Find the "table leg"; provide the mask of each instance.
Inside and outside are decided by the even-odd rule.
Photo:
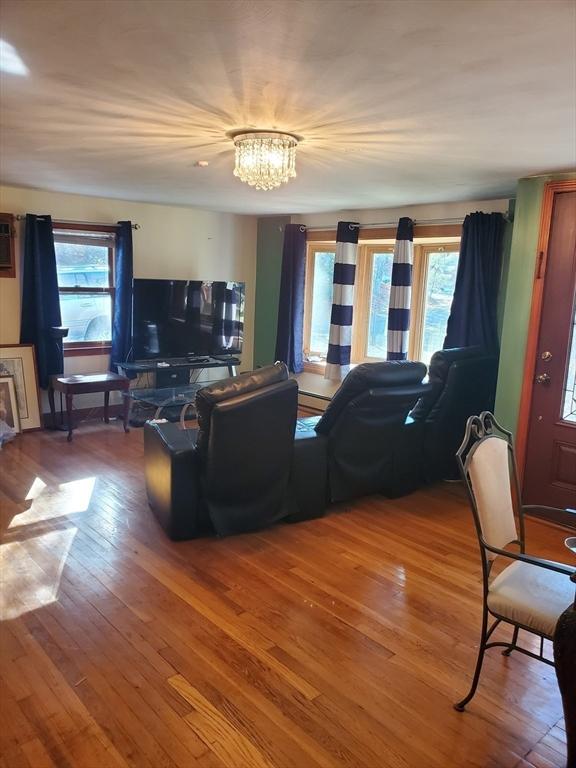
[[[66,397],[66,405],[68,424],[68,432],[67,441],[71,442],[72,438],[73,426],[73,419],[72,415],[73,405],[73,394],[67,392]]]
[[[122,393],[124,399],[123,404],[123,422],[124,430],[127,434],[129,431],[129,419],[130,407],[131,403],[129,393],[127,390]]]
[[[51,417],[51,424],[52,428],[56,428],[56,414],[55,409],[54,390],[52,385],[50,383],[48,390],[48,394],[49,402]]]
[[[105,390],[104,395],[104,421],[107,425],[109,422],[109,408],[110,392]]]

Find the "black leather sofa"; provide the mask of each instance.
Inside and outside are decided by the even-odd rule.
[[[181,430],[177,424],[148,422],[144,428],[146,486],[150,504],[159,522],[171,539],[186,539],[214,531],[221,536],[267,526],[295,512],[294,497],[288,492],[297,414],[298,387],[282,362],[248,374],[219,381],[200,390],[196,396],[199,430]]]
[[[348,500],[363,495],[379,493],[395,496],[408,492],[420,484],[422,427],[406,417],[419,399],[428,393],[431,385],[422,383],[427,369],[423,363],[400,361],[357,365],[346,377],[322,416],[299,420],[297,433],[316,441],[325,445],[328,464],[328,481],[327,498],[333,502]],[[294,446],[296,460],[301,449],[301,444],[298,440]]]
[[[419,400],[410,415],[415,424],[420,426],[422,437],[422,482],[428,483],[444,479],[453,480],[460,478],[454,457],[463,437],[468,417],[486,410],[493,410],[497,379],[498,359],[496,355],[488,353],[479,347],[467,347],[441,350],[435,353],[431,360],[428,373],[430,388]],[[419,459],[415,453],[412,459],[415,463]]]
[[[198,430],[182,430],[175,424],[149,422],[144,428],[146,484],[149,500],[156,517],[172,539],[185,539],[212,532],[224,535],[256,529],[281,520],[296,521],[323,515],[327,504],[379,492],[391,497],[407,494],[423,484],[456,476],[454,457],[470,415],[493,407],[498,359],[477,348],[442,350],[432,357],[428,382],[423,382],[427,366],[418,362],[387,362],[359,365],[349,373],[322,416],[296,420],[298,387],[282,363],[213,384],[197,392]]]

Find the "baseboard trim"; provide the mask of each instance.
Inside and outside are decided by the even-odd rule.
[[[73,419],[75,424],[80,421],[97,420],[103,420],[104,416],[104,406],[96,406],[91,408],[73,408]],[[111,404],[108,410],[110,418],[122,417],[123,412],[123,408],[122,404]],[[46,430],[52,428],[52,417],[50,412],[44,412],[42,416],[43,425]],[[66,412],[57,411],[55,416],[57,424],[63,423],[66,426],[67,420]]]

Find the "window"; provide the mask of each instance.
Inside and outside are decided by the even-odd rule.
[[[307,265],[307,291],[310,295],[306,303],[309,307],[309,313],[305,320],[307,328],[308,346],[307,356],[311,360],[325,358],[327,353],[331,311],[333,283],[333,273],[335,257],[335,251],[314,248],[308,256]]]
[[[565,376],[564,389],[564,399],[561,419],[565,421],[576,422],[576,301],[575,301],[572,327],[571,332],[570,352],[568,358],[568,363]]]
[[[388,313],[391,285],[393,258],[393,250],[384,253],[381,249],[372,253],[370,275],[370,290],[369,313],[367,332],[366,357],[382,358],[386,356],[388,322]]]
[[[446,242],[414,246],[414,260],[409,351],[409,358],[428,362],[435,351],[442,348],[455,285],[459,253],[459,242]],[[352,363],[381,359],[385,359],[387,350],[387,329],[394,247],[391,241],[377,245],[359,245],[358,250],[354,305]],[[304,355],[310,363],[322,363],[327,353],[332,295],[332,280],[335,251],[335,243],[310,243],[308,247],[306,281]]]
[[[434,352],[442,348],[455,287],[459,253],[453,246],[422,246],[422,257],[424,264],[424,284],[421,291],[423,310],[422,333],[422,340],[419,346],[419,359],[428,364]]]
[[[99,353],[109,348],[111,341],[112,308],[114,297],[114,283],[113,276],[115,232],[112,228],[83,226],[79,228],[66,224],[59,225],[54,223],[54,235],[62,324],[70,330],[64,341],[65,352],[76,350],[84,354],[92,352]]]
[[[11,278],[15,277],[15,238],[14,215],[9,213],[0,213],[0,277],[6,277]]]

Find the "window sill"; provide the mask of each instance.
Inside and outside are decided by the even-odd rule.
[[[303,368],[304,372],[314,373],[324,375],[325,371],[326,363],[325,361],[317,362],[304,361]],[[356,362],[350,362],[350,370],[363,363],[373,363],[384,362],[386,358],[369,358]]]
[[[325,361],[319,362],[313,362],[305,361],[303,365],[303,370],[306,372],[322,374],[323,375],[325,371],[325,365],[326,365]]]
[[[64,345],[64,357],[92,356],[99,355],[101,356],[110,354],[111,350],[111,344],[88,344],[85,346],[70,346]]]

